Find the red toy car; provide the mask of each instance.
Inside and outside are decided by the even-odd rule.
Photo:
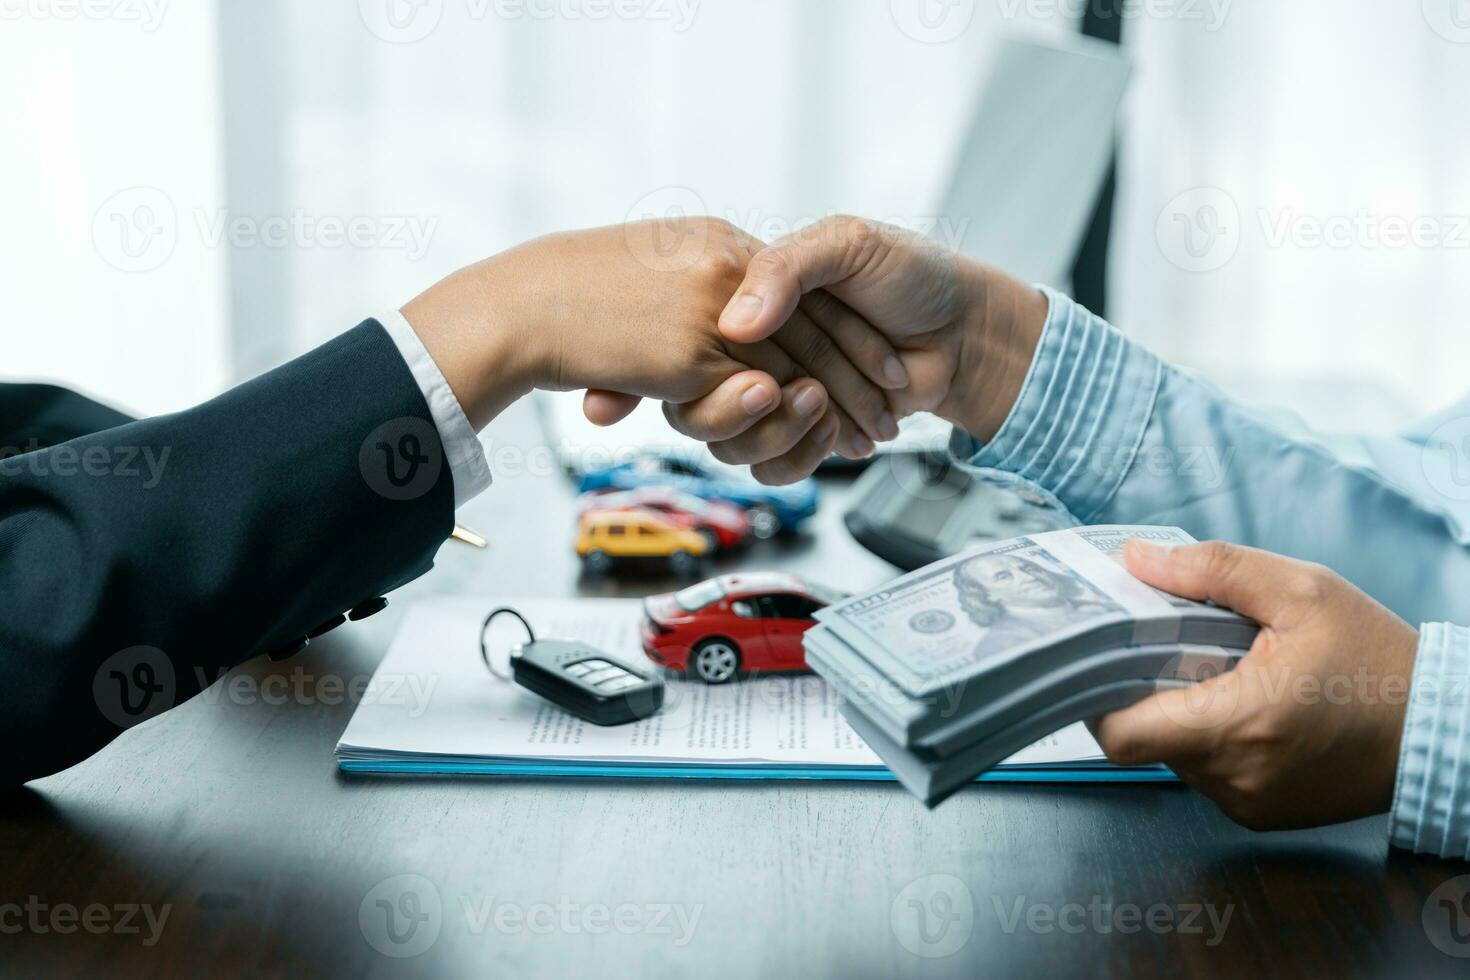
[[[583,494],[580,499],[582,513],[609,511],[643,510],[658,513],[676,525],[697,531],[708,539],[712,549],[732,549],[744,543],[750,530],[749,521],[743,509],[727,503],[711,501],[669,487],[646,486],[626,491],[595,491]]]
[[[814,623],[813,614],[822,607],[844,598],[843,594],[807,583],[793,575],[777,573],[747,573],[720,576],[676,592],[651,596],[645,600],[642,636],[645,653],[656,663],[712,684],[726,683],[742,671],[789,671],[806,669],[801,635]]]

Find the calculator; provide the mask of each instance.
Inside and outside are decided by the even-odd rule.
[[[605,726],[622,724],[651,716],[663,706],[664,686],[662,679],[651,672],[633,667],[588,644],[564,640],[546,639],[527,642],[511,657],[512,678],[515,682],[589,722]]]

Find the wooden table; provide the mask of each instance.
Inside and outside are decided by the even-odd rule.
[[[399,593],[381,616],[334,632],[293,662],[252,661],[198,698],[125,734],[92,760],[0,800],[0,970],[9,975],[323,976],[796,977],[1179,975],[1467,976],[1470,962],[1441,952],[1423,925],[1430,892],[1470,868],[1389,851],[1382,817],[1306,833],[1253,834],[1224,819],[1208,801],[1177,785],[988,785],[971,788],[930,813],[894,784],[540,779],[355,778],[338,773],[331,753],[354,708],[341,689],[369,678],[409,600],[422,595],[635,595],[669,587],[668,581],[583,582],[570,551],[572,490],[540,447],[530,411],[518,406],[490,430],[496,484],[461,516],[491,539],[487,553],[447,544],[433,573]],[[856,546],[840,525],[845,482],[834,478],[812,532],[791,543],[753,547],[738,566],[790,568],[848,589],[880,582],[894,570]],[[1436,898],[1427,911],[1442,948],[1470,955],[1470,935],[1456,947]],[[383,899],[393,910],[402,947],[384,941]]]

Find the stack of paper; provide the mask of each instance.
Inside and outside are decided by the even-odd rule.
[[[443,599],[412,606],[335,751],[342,770],[357,773],[402,773],[730,778],[891,780],[895,778],[843,719],[834,690],[814,675],[771,676],[714,686],[669,676],[664,710],[649,719],[609,729],[588,724],[486,670],[479,652],[480,622],[492,604],[483,600]],[[642,605],[636,600],[505,600],[493,604],[512,606],[528,616],[539,637],[584,640],[634,663],[644,664],[638,632]],[[1119,769],[1108,764],[1083,726],[1071,726],[1019,752],[985,776],[995,780],[1069,781],[1173,779],[1162,767]]]

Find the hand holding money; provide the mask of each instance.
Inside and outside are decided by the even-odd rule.
[[[1123,546],[1134,539],[1176,547],[1194,541],[1177,527],[1101,526],[1069,529],[988,544],[910,573],[879,589],[822,609],[804,639],[808,663],[843,695],[843,715],[909,789],[931,806],[1028,744],[1067,725],[1123,707],[1166,687],[1182,687],[1230,670],[1258,633],[1254,622],[1209,602],[1169,595],[1140,582],[1123,567]]]
[[[1229,817],[1253,829],[1280,829],[1342,821],[1385,811],[1391,806],[1402,730],[1418,638],[1414,629],[1330,570],[1255,550],[1214,542],[1166,551],[1138,542],[1127,547],[1127,568],[1141,580],[1166,591],[1226,605],[1258,620],[1264,628],[1235,670],[1186,690],[1165,692],[1105,717],[1096,727],[1097,738],[1111,760],[1126,765],[1166,762],[1187,783],[1214,799]]]

